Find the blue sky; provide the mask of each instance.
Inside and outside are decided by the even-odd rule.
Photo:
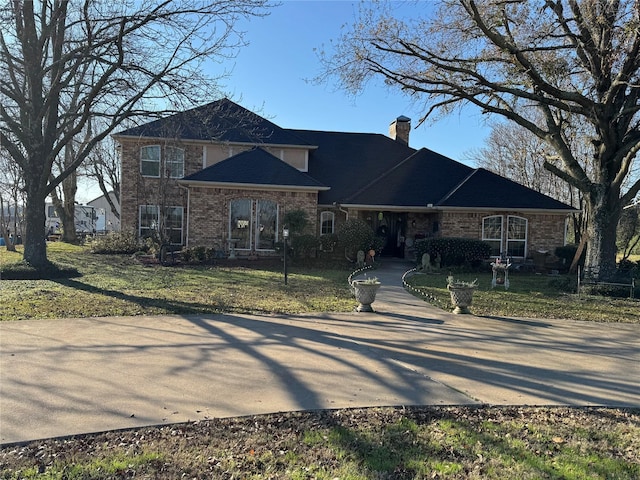
[[[284,128],[388,134],[389,123],[402,114],[413,120],[409,144],[415,148],[425,147],[465,163],[464,154],[483,146],[489,130],[481,123],[486,119],[476,111],[470,109],[462,114],[455,113],[434,124],[425,123],[415,128],[423,113],[407,96],[383,86],[381,82],[370,83],[365,91],[354,97],[330,84],[318,85],[310,81],[322,71],[315,50],[330,49],[331,40],[338,40],[343,26],[352,23],[358,11],[360,1],[342,0],[317,1],[299,0],[283,0],[280,5],[270,9],[270,15],[241,23],[249,45],[240,50],[235,58],[221,65],[211,63],[209,75],[215,76],[223,69],[230,71],[230,76],[223,81],[223,92],[243,106],[258,113]],[[398,3],[406,14],[422,15],[429,6],[428,1]],[[84,203],[102,194],[95,186],[80,185],[77,200]]]
[[[366,132],[387,134],[390,122],[401,115],[410,117],[415,128],[423,112],[408,97],[377,82],[370,83],[366,91],[356,97],[336,89],[334,85],[318,85],[308,81],[320,73],[321,69],[315,49],[330,49],[330,41],[338,39],[343,25],[352,23],[359,8],[359,1],[338,0],[328,1],[285,0],[265,18],[255,18],[246,23],[246,39],[251,43],[239,52],[230,77],[226,82],[231,98],[247,108],[252,109],[284,128]],[[454,114],[434,124],[424,124],[411,131],[410,144],[415,148],[426,147],[463,162],[465,152],[483,146],[489,130],[481,123],[485,120],[477,111],[469,110],[466,115]],[[430,2],[405,2],[402,9],[409,13],[414,9],[419,16]]]

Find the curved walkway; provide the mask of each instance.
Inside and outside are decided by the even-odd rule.
[[[210,418],[296,410],[374,406],[408,405],[489,404],[640,406],[640,329],[635,325],[463,316],[440,311],[403,290],[400,279],[408,264],[388,262],[374,273],[382,282],[373,313],[345,313],[290,316],[228,315],[188,316],[120,317],[0,322],[0,443],[4,444],[58,436]]]

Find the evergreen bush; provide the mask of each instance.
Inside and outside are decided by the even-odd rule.
[[[483,241],[476,239],[445,237],[437,237],[433,238],[423,239],[416,242],[415,247],[417,258],[421,259],[424,253],[428,253],[433,261],[439,254],[441,261],[440,267],[467,267],[478,268],[482,262],[490,257],[491,248],[489,244]]]
[[[345,249],[345,254],[350,261],[355,261],[357,254],[359,250],[366,252],[371,249],[377,250],[381,247],[382,243],[376,236],[373,230],[364,220],[353,218],[343,223],[337,234],[338,244],[340,247]]]
[[[293,251],[295,256],[299,258],[311,257],[315,256],[316,251],[319,246],[319,239],[312,235],[306,234],[308,235],[298,235],[292,238],[291,243],[291,247]]]

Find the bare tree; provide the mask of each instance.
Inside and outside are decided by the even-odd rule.
[[[618,227],[618,240],[621,252],[622,252],[622,260],[628,260],[631,255],[640,243],[640,206],[636,205],[631,205],[624,208],[620,220]]]
[[[139,2],[110,2],[102,0],[87,0],[75,2],[61,0],[15,1],[0,6],[0,145],[19,167],[24,179],[26,196],[26,232],[24,258],[35,268],[47,266],[44,205],[47,196],[84,161],[96,144],[108,136],[126,119],[169,108],[172,102],[198,102],[215,92],[216,80],[203,78],[200,67],[207,59],[224,59],[242,44],[242,33],[235,30],[238,18],[263,13],[267,0],[143,0]],[[72,161],[55,174],[52,166],[74,139],[83,138],[92,120],[99,120],[100,129],[93,131],[89,141],[79,142]]]
[[[425,8],[425,18],[398,19],[390,9],[374,3],[339,40],[334,51],[321,57],[328,75],[336,75],[344,88],[357,93],[373,77],[382,78],[389,85],[401,89],[424,103],[425,119],[449,112],[464,105],[473,105],[485,113],[503,117],[530,131],[547,144],[545,167],[584,194],[588,218],[587,276],[596,280],[613,277],[616,267],[616,228],[623,206],[629,204],[640,190],[640,180],[623,187],[640,146],[639,110],[640,80],[640,2],[633,0],[605,1],[551,0],[540,2],[524,0],[442,0],[433,14],[429,3]],[[594,168],[587,172],[563,134],[566,124],[578,118],[588,131]]]
[[[17,240],[21,234],[20,223],[20,214],[21,194],[23,187],[19,171],[16,165],[5,155],[0,154],[0,233],[4,240],[8,251],[16,251],[15,246]],[[13,235],[11,239],[9,235],[10,230]]]
[[[586,227],[586,216],[583,211],[584,205],[584,199],[582,193],[564,180],[545,169],[547,144],[531,132],[515,123],[502,121],[503,122],[493,122],[489,136],[484,147],[466,153],[465,157],[480,166],[574,207],[579,211],[572,214],[573,236],[575,243],[580,243],[582,237]],[[575,152],[584,151],[580,156],[582,167],[587,171],[592,171],[591,159],[586,153],[586,149],[583,141],[585,137],[573,128],[569,128],[563,133]]]
[[[112,194],[119,206],[120,202],[120,161],[117,155],[114,143],[112,139],[106,139],[99,143],[94,149],[85,163],[82,171],[82,175],[96,182],[109,205],[112,213],[117,219],[120,219],[120,212],[117,206],[113,201]]]

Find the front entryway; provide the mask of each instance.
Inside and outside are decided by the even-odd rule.
[[[376,235],[384,239],[384,243],[381,254],[382,256],[403,258],[404,254],[407,214],[403,213],[383,211],[373,212],[371,225],[374,230]]]

